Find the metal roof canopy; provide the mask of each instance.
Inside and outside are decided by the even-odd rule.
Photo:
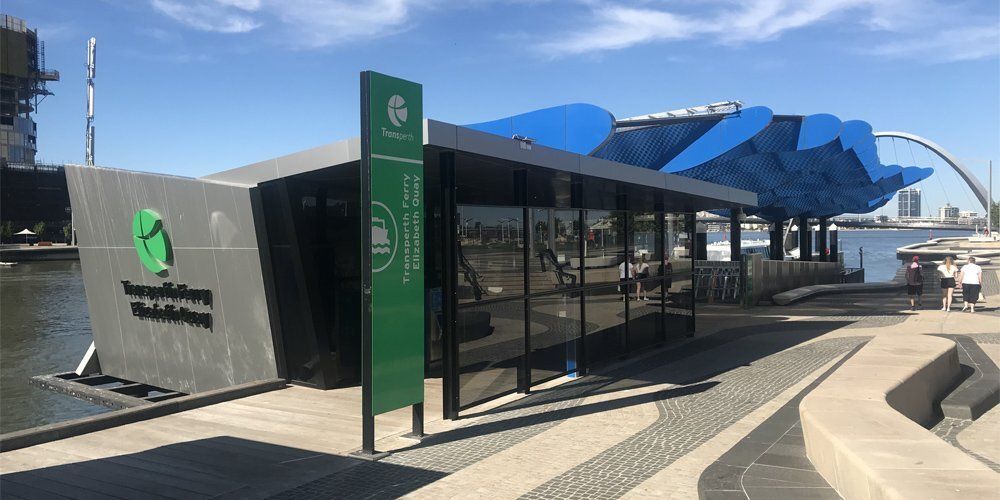
[[[706,210],[757,206],[757,193],[694,179],[546,147],[516,139],[506,138],[434,120],[424,120],[424,145],[448,149],[602,179],[653,188],[696,199],[695,210]],[[205,181],[251,186],[267,181],[360,160],[361,153],[360,138],[355,137],[349,139],[201,177]]]

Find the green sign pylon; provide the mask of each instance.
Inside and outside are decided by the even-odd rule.
[[[364,424],[362,454],[374,455],[374,415],[409,406],[414,407],[414,435],[422,435],[422,406],[424,398],[424,375],[423,138],[422,85],[370,71],[361,73],[362,119],[362,153],[361,166],[363,266],[362,390]]]

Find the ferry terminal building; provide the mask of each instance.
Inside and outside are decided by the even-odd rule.
[[[422,248],[423,264],[408,271],[423,274],[426,324],[411,326],[425,342],[425,377],[441,377],[445,417],[456,418],[463,409],[690,334],[697,323],[692,287],[694,215],[697,211],[756,207],[756,193],[594,157],[571,147],[558,148],[432,120],[423,120]],[[354,138],[198,178],[188,178],[95,167],[67,166],[66,174],[77,226],[84,280],[101,373],[182,393],[198,393],[276,377],[322,390],[360,383],[361,262],[363,253],[360,184],[361,141]],[[628,259],[649,264],[649,275],[621,278],[620,265]],[[165,265],[156,273],[146,265],[142,251]],[[153,214],[137,225],[137,211]]]

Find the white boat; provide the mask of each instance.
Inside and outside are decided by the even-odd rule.
[[[762,254],[765,259],[769,258],[770,248],[770,244],[768,240],[756,239],[758,240],[741,240],[741,254],[745,255]],[[730,261],[730,241],[720,241],[707,244],[707,256],[709,261]]]
[[[18,264],[16,263],[18,262],[0,262],[0,267],[12,267]]]

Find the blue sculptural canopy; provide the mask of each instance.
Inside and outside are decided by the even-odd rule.
[[[770,108],[761,106],[745,108],[732,113],[682,117],[653,118],[618,123],[610,112],[594,105],[577,103],[548,108],[467,126],[474,129],[506,137],[528,139],[545,146],[711,182],[758,193],[758,207],[747,211],[769,220],[777,221],[799,216],[820,217],[851,213],[868,213],[886,204],[897,191],[929,177],[934,169],[882,164],[871,125],[861,120],[842,121],[832,114],[796,115],[775,115]]]

